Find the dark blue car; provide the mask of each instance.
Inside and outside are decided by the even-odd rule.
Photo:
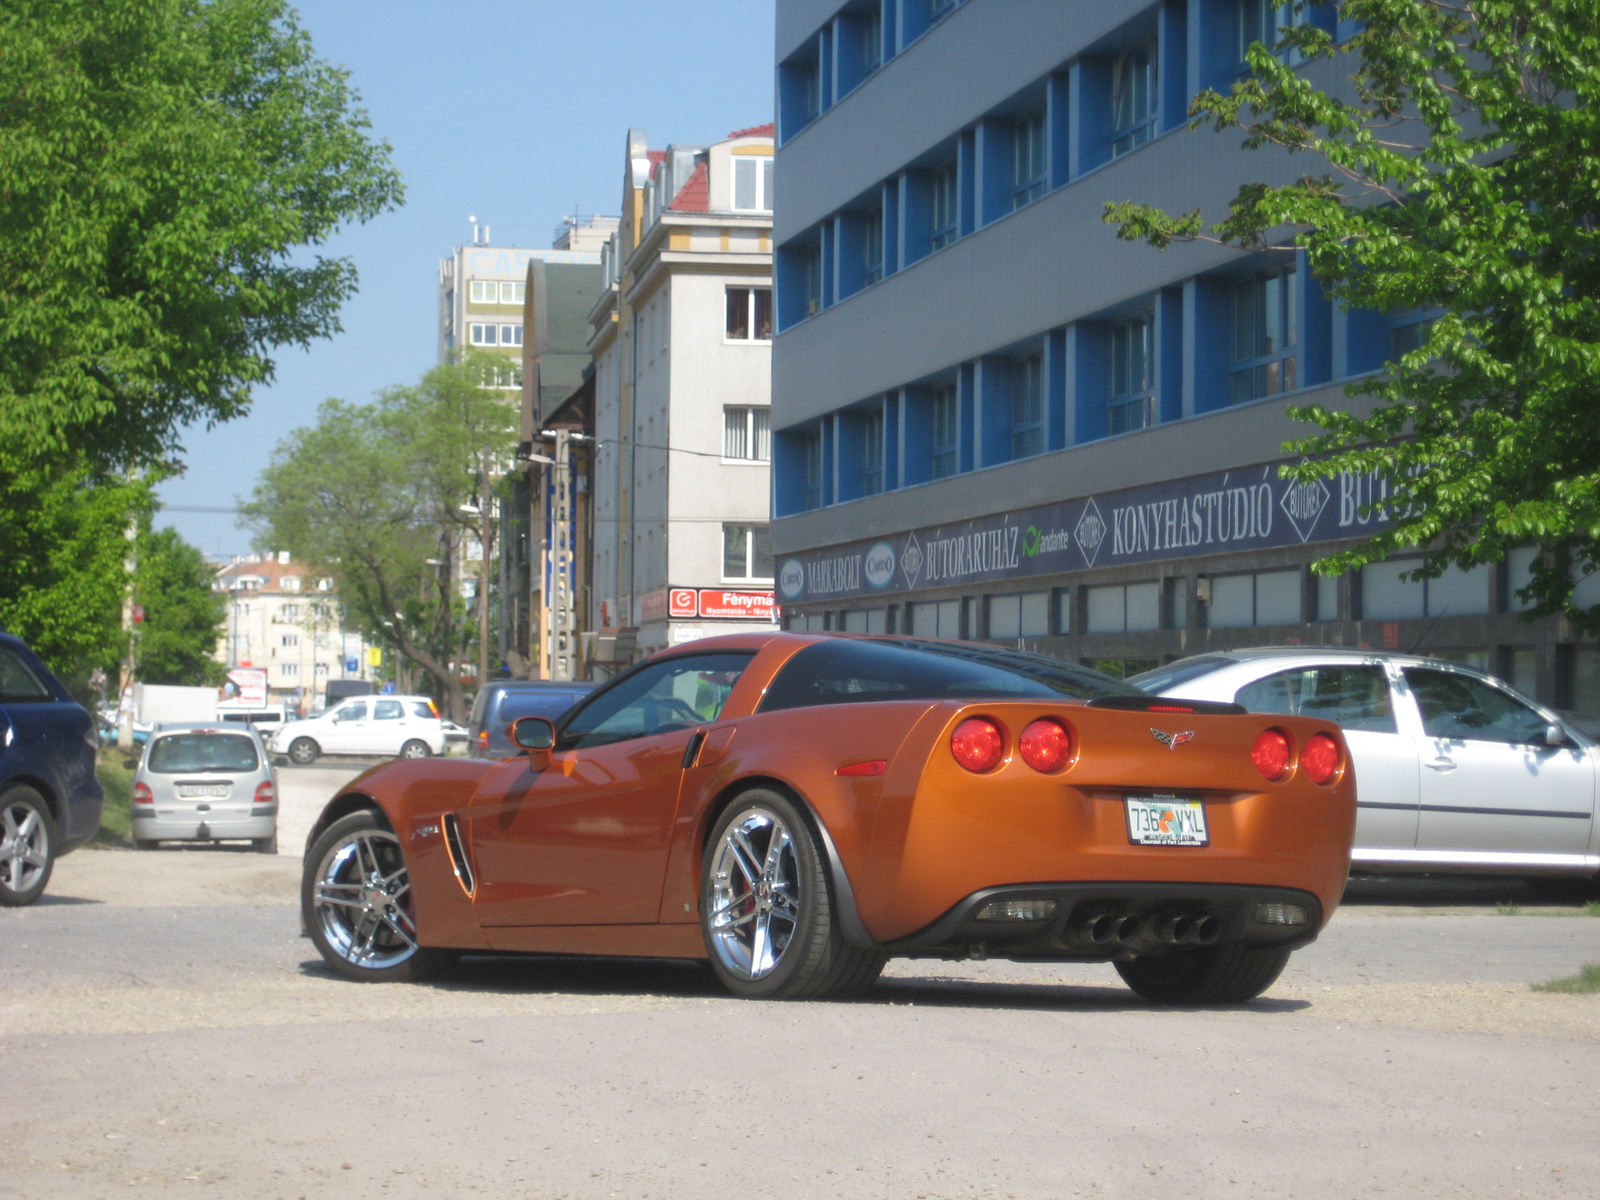
[[[56,858],[91,839],[99,828],[104,794],[96,776],[96,732],[93,720],[20,639],[0,632],[0,906],[30,905],[45,890]]]

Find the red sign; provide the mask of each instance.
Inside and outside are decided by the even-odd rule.
[[[685,617],[692,618],[697,615],[696,600],[696,593],[694,589],[676,588],[670,590],[668,602],[670,617]]]
[[[773,591],[734,591],[702,589],[699,593],[699,616],[703,618],[724,619],[748,619],[770,622],[775,619],[775,597]]]
[[[134,623],[142,623],[145,618],[145,611],[143,607],[139,605],[133,605],[131,611],[131,618]]]
[[[641,623],[664,619],[667,615],[668,593],[666,589],[660,589],[643,595],[639,599],[639,611]]]

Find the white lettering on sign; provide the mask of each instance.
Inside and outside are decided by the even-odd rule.
[[[1271,483],[1221,488],[1192,495],[1129,505],[1111,510],[1112,558],[1198,546],[1265,539],[1272,534],[1274,503]]]
[[[925,577],[927,582],[958,580],[971,575],[1016,569],[1020,563],[1018,549],[1021,526],[1009,525],[997,529],[983,530],[951,537],[930,539],[926,548]]]
[[[806,591],[813,595],[829,595],[841,592],[858,590],[860,586],[862,554],[853,554],[821,559],[808,564],[806,570]]]

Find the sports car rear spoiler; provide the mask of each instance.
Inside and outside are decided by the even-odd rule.
[[[1249,710],[1239,704],[1222,702],[1213,702],[1159,697],[1105,696],[1086,700],[1085,707],[1170,714],[1233,715],[1247,714]]]

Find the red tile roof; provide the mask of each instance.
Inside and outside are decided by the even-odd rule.
[[[692,212],[709,212],[709,187],[707,163],[703,160],[697,163],[692,174],[669,206],[671,211]]]
[[[734,131],[727,135],[729,140],[747,137],[772,137],[775,133],[775,123],[769,123]]]

